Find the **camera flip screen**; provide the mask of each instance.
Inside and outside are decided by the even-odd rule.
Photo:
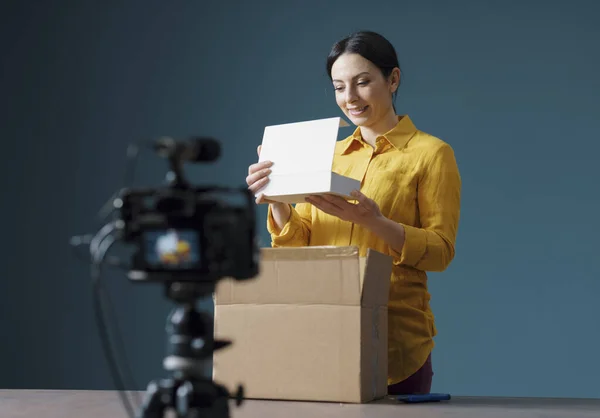
[[[154,230],[144,232],[145,262],[152,268],[164,270],[183,270],[197,268],[200,263],[200,243],[198,232],[190,229],[167,229],[163,230]]]

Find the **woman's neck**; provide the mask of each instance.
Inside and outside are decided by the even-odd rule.
[[[393,109],[379,121],[369,126],[361,126],[360,128],[362,139],[371,146],[375,147],[376,138],[388,132],[396,126],[398,122],[398,117]]]

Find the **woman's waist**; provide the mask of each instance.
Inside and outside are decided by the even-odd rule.
[[[428,289],[427,276],[426,272],[419,270],[398,266],[393,266],[392,273],[390,280],[390,286],[389,297],[390,303],[398,302],[418,307],[422,309],[428,307],[430,296]]]

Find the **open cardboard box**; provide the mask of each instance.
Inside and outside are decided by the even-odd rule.
[[[343,126],[349,126],[347,122],[339,117],[269,126],[265,127],[260,153],[259,162],[268,160],[273,162],[272,171],[269,177],[270,182],[256,193],[263,193],[266,198],[271,201],[293,204],[303,202],[307,196],[311,195],[333,194],[348,199],[352,199],[350,195],[353,190],[360,188],[360,181],[332,172],[332,166],[339,128]]]
[[[364,257],[360,257],[357,247],[302,247],[298,248],[262,248],[261,272],[254,280],[245,281],[221,280],[215,294],[215,338],[232,339],[233,345],[214,353],[213,378],[233,392],[242,383],[246,398],[361,403],[387,396],[387,307],[392,261],[391,257],[372,250]]]

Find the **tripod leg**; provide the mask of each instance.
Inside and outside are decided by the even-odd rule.
[[[162,381],[153,381],[148,385],[141,407],[137,414],[137,418],[163,418],[166,409],[174,406],[173,400],[174,390],[174,382],[167,380]]]
[[[177,390],[176,410],[177,410],[177,418],[229,418],[229,398],[228,393],[225,388],[215,384],[211,381],[201,380],[189,380],[182,383]]]

